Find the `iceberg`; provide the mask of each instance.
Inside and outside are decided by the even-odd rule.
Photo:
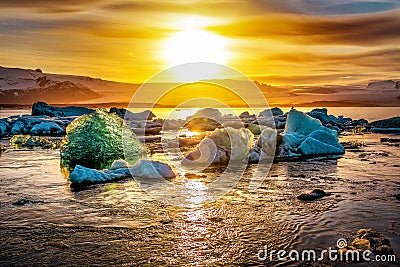
[[[114,160],[114,161],[109,169],[112,170],[114,170],[122,168],[127,168],[128,166],[128,162],[126,162],[126,161],[122,159],[117,159],[119,160]]]
[[[162,129],[162,124],[158,122],[154,121],[135,121],[125,120],[125,121],[135,134],[142,136],[145,135],[155,135],[159,134]]]
[[[192,115],[187,117],[185,121],[189,121],[196,118],[209,118],[215,120],[219,120],[222,118],[222,114],[218,109],[210,108],[205,108],[197,111]]]
[[[199,144],[196,150],[191,152],[183,159],[182,164],[185,165],[198,165],[221,164],[225,164],[230,161],[237,162],[243,161],[245,159],[251,148],[252,141],[254,137],[250,130],[244,128],[238,129],[228,127],[226,128],[214,130],[211,134],[204,138]]]
[[[207,108],[196,111],[196,113],[192,115],[187,117],[185,126],[192,131],[212,131],[220,127],[223,119],[222,114],[218,109],[210,108]]]
[[[240,120],[241,121],[237,120],[233,120],[231,121],[227,121],[222,124],[223,127],[225,128],[229,127],[237,129],[243,128],[245,127],[244,123]]]
[[[322,125],[318,119],[313,118],[308,115],[294,109],[289,112],[284,132],[282,138],[282,143],[280,147],[280,156],[288,157],[295,156],[311,156],[315,155],[344,154],[344,150],[343,146],[339,144],[337,132]]]
[[[135,165],[127,167],[122,167],[113,169],[99,170],[88,168],[80,165],[76,165],[74,170],[69,177],[71,184],[91,184],[105,182],[129,177],[154,178],[174,178],[175,174],[169,165],[160,162],[141,159]]]
[[[30,131],[30,134],[35,135],[59,135],[65,133],[65,130],[56,123],[54,122],[42,122],[38,124],[35,124]]]
[[[275,154],[276,146],[277,133],[275,129],[271,128],[265,128],[261,133],[257,142],[257,146],[260,147],[260,160],[268,159],[273,158]]]
[[[13,125],[10,132],[12,135],[21,134],[26,134],[27,132],[27,128],[26,128],[24,123],[20,120],[17,120]]]
[[[276,130],[272,128],[266,127],[260,134],[260,135],[255,145],[251,150],[248,155],[248,161],[251,163],[256,163],[260,161],[269,159],[270,160],[274,158],[276,149],[277,139],[277,134]]]
[[[146,154],[146,148],[137,137],[118,115],[113,113],[109,113],[104,109],[98,109],[93,113],[81,116],[74,120],[66,129],[66,134],[63,145],[61,148],[61,164],[71,169],[78,165],[90,168],[101,169],[109,167],[115,159],[125,158],[129,163],[134,164]]]
[[[261,133],[264,129],[269,128],[268,126],[256,124],[248,124],[247,127],[254,135],[258,135],[261,134]]]
[[[79,116],[92,113],[96,111],[93,110],[85,107],[67,106],[69,107],[57,107],[48,105],[46,102],[36,102],[32,105],[32,109],[31,114],[34,115],[45,115],[51,117],[60,117],[65,116],[63,117],[74,116]]]
[[[184,122],[180,120],[169,119],[166,119],[163,121],[162,128],[164,130],[177,130],[184,126]]]
[[[9,124],[4,120],[0,120],[0,136],[5,136],[9,134],[8,130],[9,126]]]
[[[271,117],[271,115],[274,116],[280,116],[284,114],[282,110],[280,108],[276,107],[275,107],[271,109],[267,109],[259,113],[259,117]]]

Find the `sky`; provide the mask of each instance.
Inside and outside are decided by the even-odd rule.
[[[134,1],[71,0],[57,1],[35,0],[0,0],[0,65],[8,67],[41,68],[44,72],[84,75],[122,82],[141,83],[164,69],[178,64],[196,61],[215,62],[233,67],[255,80],[276,86],[297,85],[349,84],[375,80],[399,78],[400,46],[400,0],[339,0],[335,1],[319,0],[294,0],[276,1],[272,0],[172,1]]]

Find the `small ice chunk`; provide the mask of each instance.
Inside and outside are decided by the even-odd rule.
[[[114,160],[114,161],[111,166],[110,169],[110,170],[114,170],[122,168],[127,168],[128,166],[128,164],[125,160],[121,159],[117,159],[119,160]]]

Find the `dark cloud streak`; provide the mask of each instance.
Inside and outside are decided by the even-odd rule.
[[[351,62],[368,61],[372,61],[376,65],[375,59],[385,60],[385,64],[398,63],[400,60],[400,49],[381,49],[379,50],[375,50],[363,52],[353,53],[339,54],[305,53],[307,52],[299,53],[276,53],[268,55],[263,59],[267,60],[271,60],[288,61],[298,63],[304,63],[312,61],[314,62],[317,61],[323,63],[333,63],[335,64],[346,61]]]
[[[295,16],[290,15],[257,17],[243,20],[220,26],[212,26],[208,29],[223,35],[235,37],[245,37],[266,38],[275,39],[300,44],[347,44],[367,46],[372,45],[381,45],[388,41],[400,41],[400,12],[388,12],[379,14],[347,17],[347,16],[326,17],[309,15]]]
[[[6,0],[0,0],[0,8],[20,8],[29,9],[40,12],[47,13],[73,13],[82,11],[86,10],[93,5],[102,2],[101,0],[84,0],[86,1],[78,0],[64,0],[60,1],[38,0],[14,0],[10,1]]]

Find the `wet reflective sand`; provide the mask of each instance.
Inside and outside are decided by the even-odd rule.
[[[396,258],[400,260],[400,202],[393,196],[400,193],[400,147],[384,145],[378,142],[381,135],[371,135],[344,137],[364,141],[366,145],[361,151],[349,151],[340,159],[315,159],[302,162],[279,162],[274,164],[269,175],[255,193],[250,193],[247,187],[254,166],[250,166],[240,183],[226,195],[217,201],[192,208],[172,207],[154,199],[143,192],[132,178],[111,183],[95,185],[83,191],[71,192],[68,182],[59,171],[59,150],[8,150],[0,156],[0,266],[41,266],[46,265],[61,266],[102,266],[106,265],[175,266],[250,265],[254,266],[275,265],[298,265],[302,263],[259,261],[256,253],[266,245],[272,249],[324,249],[335,246],[337,238],[353,237],[359,228],[373,228],[389,239],[396,254]],[[312,202],[303,202],[296,199],[297,195],[315,188],[320,188],[334,194]],[[207,185],[207,179],[219,172],[198,173],[188,181],[195,189]],[[325,260],[325,265],[339,265]],[[155,158],[162,157],[156,153]],[[317,266],[323,263],[312,263]]]

